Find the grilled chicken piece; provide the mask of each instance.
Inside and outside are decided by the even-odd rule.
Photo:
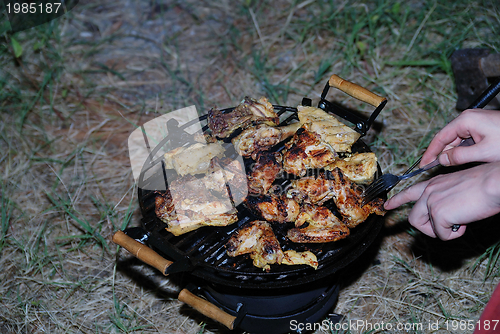
[[[251,124],[266,124],[272,126],[277,126],[279,123],[279,117],[274,110],[274,108],[270,102],[265,97],[261,97],[258,101],[248,97],[247,97],[233,110],[227,113],[223,113],[219,109],[213,108],[208,112],[208,125],[212,132],[212,135],[221,138],[227,137],[237,129],[247,127]]]
[[[301,124],[308,130],[319,135],[323,141],[332,147],[337,152],[350,152],[352,144],[358,140],[360,136],[360,134],[344,124],[331,115],[319,108],[303,106],[298,106],[298,116]]]
[[[165,165],[167,169],[175,169],[178,174],[182,176],[189,174],[194,174],[205,173],[209,167],[211,159],[217,156],[219,157],[223,155],[225,150],[224,149],[220,142],[205,144],[197,143],[187,147],[179,147],[164,154]]]
[[[284,255],[280,245],[272,229],[270,224],[264,221],[253,221],[246,224],[232,235],[226,245],[226,251],[229,256],[234,257],[245,254],[250,254],[250,258],[253,259],[253,265],[259,268],[262,268],[268,272],[270,268],[270,264],[281,264]]]
[[[282,223],[295,221],[299,213],[300,209],[299,204],[294,200],[285,196],[269,195],[262,195],[258,196],[248,196],[245,202],[246,206],[253,212],[268,221]]]
[[[337,208],[344,218],[344,223],[350,228],[354,227],[366,220],[368,216],[372,213],[379,215],[384,215],[385,211],[383,207],[384,201],[380,198],[375,199],[363,206],[361,204],[363,200],[363,192],[361,187],[347,179],[339,168],[335,168],[334,170],[328,173],[328,177],[332,179],[332,191],[334,195],[333,199],[337,207]]]
[[[334,162],[337,156],[336,152],[327,144],[321,141],[319,135],[309,131],[302,127],[295,133],[295,134],[290,142],[285,145],[286,148],[283,154],[283,167],[286,172],[298,176],[305,176],[307,169],[322,168]]]
[[[257,161],[252,170],[247,177],[248,179],[248,191],[252,194],[267,194],[273,183],[282,171],[282,157],[280,153],[276,152],[263,152],[258,156]]]
[[[226,185],[229,186],[230,196],[235,206],[243,202],[248,194],[247,181],[247,177],[242,166],[238,160],[234,160],[230,158],[219,158],[217,157],[211,160],[210,166],[206,176],[202,180],[202,181],[208,189],[218,191],[225,195],[227,190]]]
[[[237,210],[233,207],[226,190],[226,195],[222,192],[217,193],[209,191],[201,179],[190,175],[188,176],[179,178],[171,183],[167,192],[158,195],[155,199],[155,210],[156,214],[161,220],[167,224],[167,230],[175,235],[180,235],[204,226],[225,226],[234,223],[237,219]],[[216,188],[225,190],[225,184],[219,184]]]
[[[287,236],[292,242],[299,243],[320,243],[336,241],[347,237],[350,233],[349,228],[341,221],[327,208],[323,206],[317,206],[309,204],[303,204],[302,209],[295,223],[295,228],[291,229],[287,232]]]
[[[377,170],[377,159],[374,153],[368,152],[370,153],[358,153],[346,158],[342,159],[338,159],[331,164],[325,167],[325,170],[332,170],[338,167],[342,170],[343,174],[350,180],[357,183],[362,184],[368,184],[373,182],[375,174]]]
[[[251,157],[255,160],[258,153],[262,151],[266,151],[280,142],[294,135],[300,126],[299,122],[288,125],[279,127],[274,127],[266,125],[261,125],[245,129],[242,133],[233,139],[232,142],[237,152],[244,157]]]
[[[318,263],[316,255],[310,251],[298,252],[294,250],[288,250],[284,252],[284,256],[281,264],[290,265],[296,265],[305,264],[310,266],[317,270],[318,266]]]
[[[320,173],[319,177],[310,176],[301,178],[297,180],[292,180],[291,187],[287,194],[287,197],[296,199],[297,201],[302,202],[313,204],[321,205],[325,202],[334,197],[334,193],[332,191],[332,181],[325,178],[325,173]]]

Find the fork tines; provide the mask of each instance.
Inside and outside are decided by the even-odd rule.
[[[380,194],[388,190],[389,189],[385,189],[385,181],[383,177],[383,176],[374,181],[365,189],[363,193],[363,197],[362,206],[366,205],[368,203],[374,199]]]

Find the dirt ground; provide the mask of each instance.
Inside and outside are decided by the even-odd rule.
[[[194,104],[201,115],[213,106],[224,108],[236,105],[244,96],[267,96],[273,104],[296,106],[307,96],[316,104],[327,79],[334,73],[386,97],[389,102],[364,140],[374,149],[383,170],[401,174],[422,153],[435,132],[459,113],[454,109],[456,95],[449,57],[457,48],[479,47],[500,53],[500,7],[497,1],[373,1],[232,1],[119,0],[102,2],[80,1],[72,11],[58,20],[15,35],[3,30],[0,40],[0,172],[1,178],[0,283],[0,333],[231,333],[227,329],[177,300],[182,280],[164,277],[109,241],[115,231],[140,224],[141,217],[128,152],[127,138],[137,126],[168,112]],[[314,333],[473,333],[469,325],[475,323],[498,281],[498,217],[472,225],[464,237],[448,242],[431,239],[412,229],[406,220],[410,205],[386,214],[381,234],[360,260],[344,270],[339,300],[332,312],[343,316],[343,322],[363,320],[373,325],[387,323],[402,330],[358,328],[336,330],[316,329]],[[367,116],[373,108],[333,89],[328,98]],[[23,50],[16,56],[16,41]],[[403,189],[408,183],[399,185],[393,192]],[[432,173],[450,172],[442,169]]]

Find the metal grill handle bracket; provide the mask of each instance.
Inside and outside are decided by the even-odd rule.
[[[325,87],[321,95],[321,98],[318,107],[328,112],[333,113],[342,118],[354,124],[357,132],[364,136],[371,126],[378,115],[385,106],[388,100],[356,84],[343,79],[334,74],[330,78]],[[367,120],[366,119],[343,108],[325,99],[331,86],[334,87],[355,98],[370,105],[377,107]]]

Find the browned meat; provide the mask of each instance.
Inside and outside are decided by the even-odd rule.
[[[298,123],[294,123],[290,125],[279,127],[274,127],[266,125],[260,125],[256,127],[247,128],[239,135],[232,140],[233,145],[239,154],[245,157],[251,157],[255,160],[259,152],[267,150],[284,140],[294,135],[294,134],[301,125]]]
[[[317,270],[318,266],[318,263],[316,255],[310,251],[298,252],[294,250],[288,250],[284,252],[284,257],[281,264],[290,265],[296,265],[305,264],[310,266]]]
[[[235,206],[243,202],[248,193],[247,182],[247,177],[242,166],[238,160],[234,160],[230,158],[220,158],[216,157],[211,161],[207,175],[202,180],[208,189],[219,191],[224,195],[226,195],[226,184],[229,186],[230,194],[232,200]],[[218,189],[215,188],[217,185]]]
[[[165,221],[169,220],[171,216],[175,214],[175,207],[172,201],[172,197],[169,190],[165,191],[167,192],[162,193],[158,193],[155,198],[155,210],[156,216],[165,222]]]
[[[225,226],[234,223],[237,219],[237,213],[230,200],[228,195],[222,195],[222,193],[214,193],[208,190],[202,179],[190,175],[188,176],[179,178],[171,183],[167,192],[159,195],[155,198],[155,212],[160,219],[167,224],[167,230],[175,235],[180,235],[204,226]],[[224,186],[220,185],[216,188],[221,188]]]
[[[344,124],[338,120],[332,115],[321,109],[313,107],[299,106],[298,109],[298,116],[301,124],[308,130],[319,135],[322,141],[328,144],[334,150],[337,152],[350,152],[352,144],[360,137],[359,133]]]
[[[292,242],[301,243],[320,243],[336,241],[347,237],[350,233],[349,228],[334,215],[330,210],[323,206],[317,206],[309,204],[303,204],[302,209],[295,223],[296,227],[288,231],[287,236]]]
[[[310,176],[301,178],[297,180],[293,180],[291,184],[292,186],[288,192],[288,196],[295,199],[300,202],[302,202],[320,205],[332,198],[335,195],[332,191],[332,181],[325,178],[324,173],[320,173],[319,177]]]
[[[375,199],[363,206],[361,205],[363,198],[363,192],[361,187],[347,179],[339,168],[335,168],[333,171],[328,173],[333,182],[332,192],[334,193],[333,199],[339,211],[344,218],[344,222],[348,227],[352,228],[356,226],[367,219],[370,214],[374,213],[378,215],[384,215],[385,211],[383,207],[384,201],[380,198]]]
[[[253,265],[259,268],[269,271],[270,267],[270,264],[281,264],[284,255],[280,245],[272,229],[270,224],[264,221],[253,221],[246,224],[232,235],[226,245],[227,254],[232,257],[245,254],[250,254],[250,258],[253,259]]]
[[[331,198],[344,218],[344,223],[351,228],[356,226],[367,218],[372,213],[380,215],[386,214],[383,208],[383,199],[376,199],[364,206],[360,206],[363,199],[362,194],[362,188],[358,185],[345,177],[339,168],[335,168],[330,172],[322,172],[316,177],[306,177],[292,181],[292,187],[288,192],[288,196],[295,199],[300,202],[321,205]]]
[[[248,187],[249,193],[256,194],[267,194],[273,183],[282,171],[282,157],[280,153],[276,152],[262,152],[258,157],[256,162],[248,176]]]
[[[246,206],[257,215],[268,221],[282,223],[295,221],[300,210],[299,204],[294,200],[284,196],[270,195],[261,195],[259,196],[248,196],[245,202]]]
[[[319,135],[313,133],[301,127],[295,134],[290,142],[286,144],[286,148],[283,154],[283,167],[286,172],[298,176],[305,176],[307,169],[322,168],[335,161],[337,154],[330,146],[321,141]]]
[[[247,97],[232,111],[227,113],[222,113],[218,108],[212,108],[208,113],[208,125],[212,132],[212,135],[222,138],[227,137],[237,129],[241,128],[245,128],[252,124],[266,124],[272,126],[277,126],[279,123],[279,118],[270,102],[264,97],[257,100]]]
[[[367,153],[358,153],[346,158],[342,159],[338,159],[331,164],[325,167],[325,170],[332,170],[336,168],[340,168],[345,176],[350,180],[357,183],[362,184],[367,184],[371,183],[374,179],[375,174],[377,170],[377,159],[374,153],[369,152]]]

